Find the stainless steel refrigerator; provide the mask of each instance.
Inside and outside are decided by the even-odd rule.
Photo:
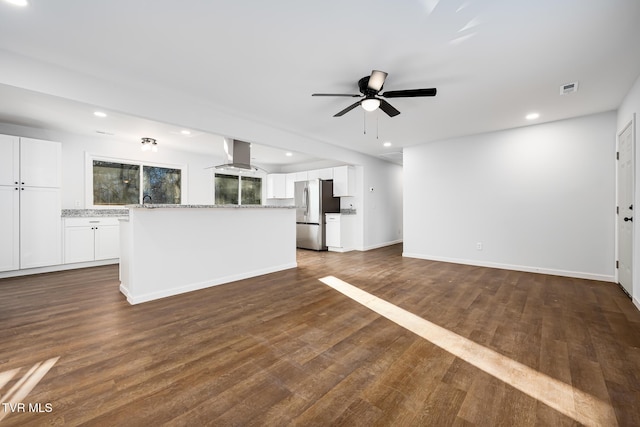
[[[316,250],[326,250],[325,226],[326,224],[325,213],[329,213],[340,212],[340,198],[333,196],[333,180],[325,180],[315,179],[310,181],[295,182],[296,227],[297,237],[297,247],[300,248]]]

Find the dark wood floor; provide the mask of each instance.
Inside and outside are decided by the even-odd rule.
[[[0,280],[0,396],[5,399],[31,367],[50,358],[60,358],[22,402],[42,404],[40,412],[8,412],[0,424],[10,426],[75,425],[135,426],[152,425],[280,426],[285,425],[478,426],[552,426],[579,425],[577,421],[497,379],[375,313],[317,280],[331,274],[447,329],[573,387],[613,407],[620,426],[640,426],[640,313],[615,284],[402,258],[400,245],[370,251],[341,254],[298,251],[298,268],[131,307],[118,290],[117,265]]]

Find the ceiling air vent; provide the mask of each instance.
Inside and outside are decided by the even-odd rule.
[[[578,81],[570,83],[565,84],[560,87],[560,95],[564,95],[572,93],[577,91],[578,89]]]

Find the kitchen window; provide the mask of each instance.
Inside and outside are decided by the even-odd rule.
[[[227,204],[236,205],[260,205],[262,194],[262,178],[222,174],[215,174],[214,182],[215,204],[223,205]]]
[[[134,162],[128,163],[115,161],[92,159],[92,206],[118,206],[130,204],[139,204],[144,202],[156,204],[180,204],[182,189],[182,169],[144,164]]]
[[[140,165],[107,162],[94,160],[93,163],[93,205],[118,205],[135,204],[139,203],[140,197]]]
[[[143,198],[149,197],[152,203],[157,204],[180,204],[181,198],[181,170],[161,167],[149,166],[143,166]]]

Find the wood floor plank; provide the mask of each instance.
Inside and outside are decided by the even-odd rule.
[[[5,396],[30,371],[49,358],[60,358],[22,402],[52,404],[52,412],[0,412],[2,426],[83,425],[214,425],[279,426],[286,425],[519,426],[580,425],[579,421],[473,366],[472,360],[462,360],[323,284],[317,279],[333,275],[498,354],[543,374],[530,384],[534,387],[547,387],[534,381],[559,380],[580,396],[611,404],[618,426],[640,426],[640,313],[615,284],[601,282],[404,258],[401,244],[365,252],[335,253],[298,250],[298,268],[133,306],[129,305],[119,291],[117,265],[0,279],[0,396]],[[2,381],[2,374],[10,372],[16,374]]]

